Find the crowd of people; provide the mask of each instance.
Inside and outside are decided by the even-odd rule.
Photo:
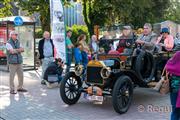
[[[92,35],[89,45],[87,42],[87,37],[85,34],[81,34],[77,39],[74,45],[71,39],[72,31],[68,30],[66,33],[66,37],[65,41],[66,45],[66,68],[65,73],[69,72],[70,70],[73,58],[74,56],[75,62],[75,66],[79,65],[83,65],[84,69],[86,69],[89,60],[96,59],[98,54],[126,54],[137,55],[141,51],[146,51],[151,53],[165,51],[173,51],[171,50],[180,51],[180,33],[177,33],[176,38],[171,35],[169,28],[165,27],[161,29],[160,37],[152,31],[152,27],[150,23],[146,23],[143,27],[143,33],[137,37],[133,33],[131,26],[123,26],[122,34],[119,38],[119,42],[114,47],[114,43],[106,42],[109,38],[107,31],[105,34],[99,41],[96,35]],[[43,35],[43,39],[39,41],[38,49],[40,55],[39,59],[41,60],[42,64],[42,79],[41,83],[50,86],[51,83],[56,82],[60,83],[62,79],[62,74],[64,66],[64,61],[59,58],[54,59],[54,48],[53,41],[50,37],[50,33],[46,30]],[[27,92],[27,90],[23,88],[23,74],[22,63],[23,61],[21,53],[25,51],[24,50],[20,43],[20,42],[17,38],[18,34],[13,30],[10,35],[10,40],[6,43],[8,61],[10,74],[9,82],[10,82],[10,94],[16,94],[14,83],[14,77],[16,72],[18,76],[19,84],[17,91],[20,92]],[[174,107],[175,102],[175,97],[177,97],[177,90],[176,93],[171,92],[171,99],[173,107],[173,112],[172,117],[179,118],[179,110]],[[172,76],[179,80],[179,72],[176,74],[172,73]],[[180,56],[176,56],[176,62],[179,66],[180,59],[179,61]],[[131,49],[134,43],[137,45],[135,49]],[[48,76],[48,74],[56,74],[57,76]],[[49,77],[51,77],[52,81],[48,81]],[[179,55],[179,52],[176,53]],[[176,86],[180,86],[180,83],[179,85]],[[169,70],[171,73],[170,69]]]
[[[98,40],[96,35],[92,35],[89,43],[87,43],[87,36],[84,34],[79,35],[76,41],[71,40],[72,33],[71,29],[66,32],[66,37],[65,41],[66,45],[66,68],[65,73],[69,72],[73,58],[74,58],[75,66],[82,64],[84,68],[86,68],[89,60],[94,59],[96,58],[98,54],[124,54],[122,53],[128,54],[132,54],[130,55],[135,56],[141,51],[146,51],[151,53],[165,51],[180,50],[180,33],[177,33],[176,38],[172,38],[174,37],[170,34],[169,28],[166,27],[162,28],[159,36],[155,33],[154,33],[152,29],[152,25],[149,23],[145,23],[143,27],[143,29],[142,33],[138,36],[134,35],[133,31],[131,27],[132,26],[123,26],[122,33],[120,37],[119,38],[119,42],[114,46],[113,40],[108,40],[112,37],[110,37],[108,32],[104,32],[104,36]],[[42,62],[42,84],[46,84],[44,80],[48,78],[44,79],[44,74],[49,64],[54,61],[54,46],[52,41],[50,38],[50,33],[46,31],[45,31],[43,35],[43,39],[39,41],[39,47],[38,47],[40,55],[40,59]],[[137,44],[135,49],[132,48],[133,44]]]

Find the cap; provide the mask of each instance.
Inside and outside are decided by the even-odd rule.
[[[10,34],[10,36],[14,35],[18,35],[19,34],[15,31],[11,31]]]
[[[131,30],[131,26],[123,26],[123,29]]]
[[[161,33],[168,33],[169,35],[169,29],[165,27],[166,28],[162,28],[161,31]]]

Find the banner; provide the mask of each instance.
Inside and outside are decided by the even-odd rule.
[[[55,48],[55,56],[56,58],[60,58],[64,61],[66,61],[66,54],[65,37],[65,32],[64,15],[63,6],[61,0],[50,0],[50,10],[51,24],[51,28],[52,32],[51,33],[51,37],[53,40],[53,41]]]

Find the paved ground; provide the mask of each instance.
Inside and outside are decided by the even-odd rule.
[[[5,72],[0,72],[0,120],[58,120],[154,120],[165,120],[169,119],[170,110],[169,95],[163,96],[156,92],[151,89],[136,88],[134,92],[134,96],[132,104],[130,108],[126,114],[120,115],[115,112],[112,106],[111,102],[111,98],[109,98],[101,105],[93,104],[92,102],[88,101],[82,97],[77,104],[73,105],[74,106],[69,106],[63,103],[60,97],[58,88],[49,89],[44,86],[40,85],[40,80],[38,76],[35,71],[25,72],[25,86],[28,90],[28,93],[19,93],[15,95],[10,95],[9,92],[8,82],[9,74]],[[16,83],[17,86],[17,80]]]

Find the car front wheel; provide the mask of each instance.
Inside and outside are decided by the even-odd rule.
[[[71,105],[76,103],[79,99],[81,95],[80,88],[82,87],[82,83],[80,77],[76,76],[74,72],[70,72],[68,73],[67,73],[61,82],[60,87],[60,95],[62,99],[66,104]]]
[[[127,111],[129,108],[132,100],[133,94],[133,84],[131,78],[127,76],[123,75],[124,76],[119,77],[116,82],[113,89],[112,96],[112,103],[114,108],[116,112],[121,114],[127,112]]]

